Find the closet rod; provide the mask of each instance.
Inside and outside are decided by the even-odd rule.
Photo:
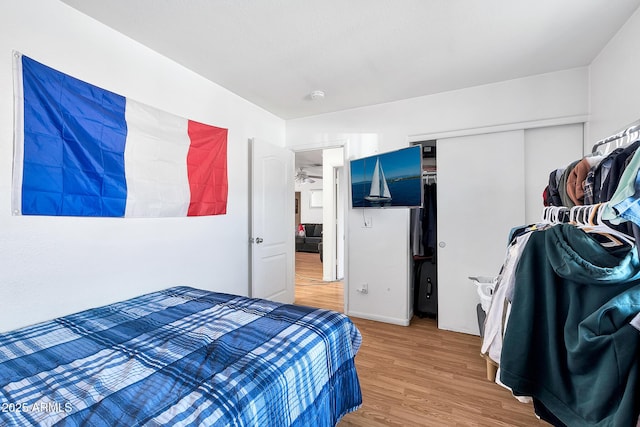
[[[625,128],[624,130],[614,134],[595,143],[592,149],[592,153],[597,153],[597,148],[601,146],[617,140],[636,132],[640,131],[640,119]]]

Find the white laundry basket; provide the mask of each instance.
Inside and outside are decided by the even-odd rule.
[[[488,311],[490,306],[493,293],[497,281],[497,277],[475,276],[468,277],[473,281],[476,286],[477,292],[480,298],[480,303],[483,310],[486,314]]]

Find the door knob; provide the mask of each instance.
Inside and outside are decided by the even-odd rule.
[[[259,237],[255,239],[255,243],[258,244],[262,243],[263,241],[263,239]]]

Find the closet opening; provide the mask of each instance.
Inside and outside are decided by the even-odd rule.
[[[437,226],[436,222],[437,186],[436,140],[415,141],[412,145],[422,145],[422,164],[423,202],[421,207],[412,209],[410,214],[411,234],[410,239],[412,262],[412,281],[413,313],[422,318],[426,316],[436,318],[438,313],[438,287],[436,235]]]

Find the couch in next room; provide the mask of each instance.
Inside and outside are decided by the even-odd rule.
[[[305,235],[303,236],[296,235],[296,251],[301,252],[310,252],[319,253],[319,246],[322,242],[322,224],[306,223],[301,224],[303,225],[305,231]]]

